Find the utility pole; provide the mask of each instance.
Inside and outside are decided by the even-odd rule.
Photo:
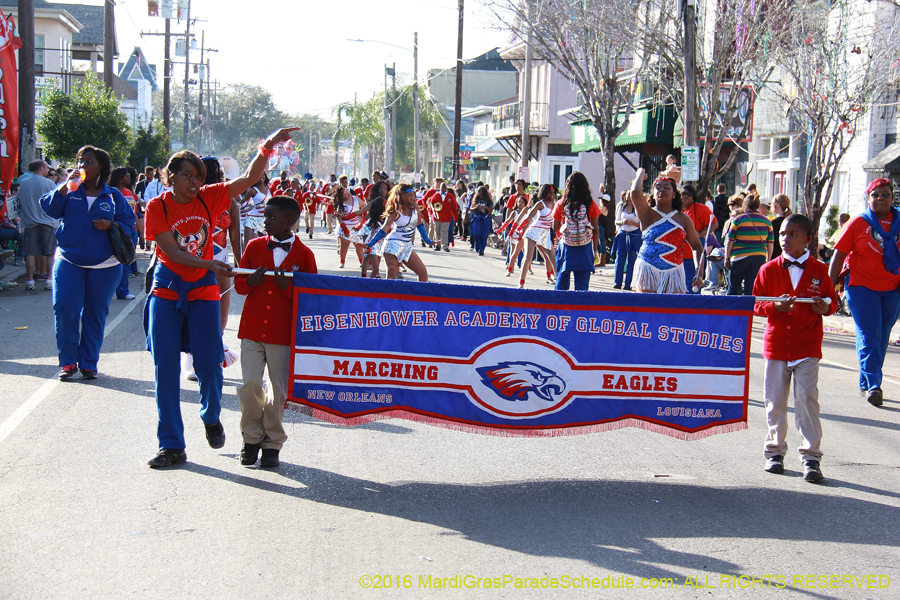
[[[391,171],[396,171],[396,140],[397,118],[397,103],[396,80],[396,63],[393,63],[392,72],[392,82],[391,125],[391,159],[389,169],[389,176]]]
[[[113,83],[114,69],[113,62],[115,31],[114,0],[105,0],[104,5],[104,22],[103,47],[104,83],[110,91],[113,89]]]
[[[170,44],[170,37],[171,33],[170,26],[170,19],[166,17],[165,22],[164,45],[164,71],[163,88],[164,94],[163,105],[163,124],[167,131],[171,136],[170,123],[171,108],[170,101],[170,83],[171,75]]]
[[[203,98],[204,64],[205,40],[205,30],[201,34],[201,52],[198,73],[199,88],[198,101],[198,121],[197,144],[196,152],[200,153],[202,145],[202,130],[204,123],[202,118],[203,106]]]
[[[19,167],[26,166],[35,159],[35,74],[34,70],[35,38],[34,11],[34,0],[18,0],[18,17],[17,22],[22,46],[18,52],[19,71],[18,76],[18,110],[20,130],[19,159]],[[8,151],[14,152],[15,148]]]
[[[695,65],[696,61],[695,54],[696,45],[695,34],[695,0],[684,0],[684,54],[685,104],[683,114],[683,146],[698,146],[694,111],[696,106],[696,74]]]
[[[521,141],[522,145],[521,156],[521,167],[527,170],[529,166],[530,158],[530,147],[531,143],[530,136],[531,91],[532,83],[532,26],[530,14],[529,13],[528,33],[526,42],[525,59],[524,96],[522,106],[522,130]],[[531,181],[537,179],[528,172],[527,179]]]
[[[383,114],[385,135],[384,150],[384,163],[382,168],[389,170],[390,166],[391,142],[391,125],[388,109],[388,105],[387,76],[389,72],[388,68],[385,63],[384,84],[384,91]]]
[[[415,173],[419,173],[420,169],[419,150],[420,139],[419,126],[419,102],[418,91],[417,68],[418,39],[417,32],[414,32],[414,42],[413,51],[414,63],[413,76],[414,80],[413,87],[414,119],[414,169]]]
[[[211,86],[211,80],[210,61],[207,57],[206,67],[207,95],[206,118],[205,123],[207,130],[207,135],[209,150],[213,154],[213,147],[212,128],[215,119],[211,110],[211,99],[212,95]]]
[[[190,0],[187,0],[187,8],[185,38],[185,66],[184,89],[184,110],[183,135],[182,139],[183,149],[187,149],[188,144],[189,122],[189,80],[190,58],[190,11],[191,5]]]
[[[461,116],[462,91],[463,79],[463,30],[464,8],[464,0],[458,0],[458,34],[455,91],[454,128],[452,172],[451,179],[459,179],[460,152]]]

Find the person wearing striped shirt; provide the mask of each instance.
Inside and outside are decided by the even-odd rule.
[[[753,194],[746,197],[743,203],[744,213],[733,220],[727,236],[725,255],[725,267],[729,272],[729,295],[738,295],[751,294],[756,276],[763,264],[771,258],[774,246],[774,235],[771,223],[766,217],[759,214],[760,198]]]

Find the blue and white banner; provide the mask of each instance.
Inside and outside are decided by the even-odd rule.
[[[294,275],[295,309],[291,398],[308,415],[347,426],[387,418],[404,418],[467,431],[506,436],[543,436],[596,432],[632,426],[689,440],[746,428],[753,298],[526,290],[299,274]]]

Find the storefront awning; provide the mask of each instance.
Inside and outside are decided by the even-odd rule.
[[[900,143],[894,143],[885,148],[869,161],[863,164],[863,169],[867,172],[900,172]]]
[[[647,107],[635,110],[629,117],[629,124],[625,131],[617,138],[614,145],[617,151],[626,151],[639,150],[642,145],[650,143],[665,145],[672,145],[672,135],[675,123],[675,117],[673,107]],[[600,149],[600,141],[593,123],[589,119],[571,123],[571,143],[573,152],[592,151]]]

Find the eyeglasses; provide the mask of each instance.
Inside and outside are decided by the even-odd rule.
[[[871,193],[869,197],[875,200],[879,200],[883,199],[885,200],[894,198],[892,193],[886,193]]]

